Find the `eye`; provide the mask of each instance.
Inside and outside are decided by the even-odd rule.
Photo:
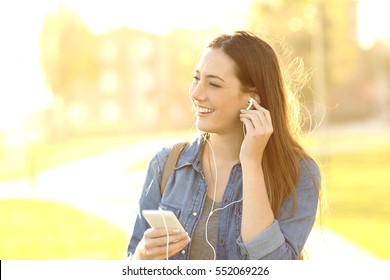
[[[213,83],[209,83],[210,86],[217,88],[221,88],[221,86],[217,84]]]
[[[198,76],[193,76],[192,78],[193,80],[198,82],[200,79]]]

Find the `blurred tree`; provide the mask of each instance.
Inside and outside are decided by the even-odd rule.
[[[390,120],[390,78],[390,42],[383,39],[377,39],[372,48],[369,52],[370,56],[367,60],[366,68],[371,70],[371,76],[371,85],[370,83],[372,96],[370,101],[372,102],[366,105],[371,105],[374,112],[376,116],[382,118],[386,121]]]
[[[55,131],[55,137],[61,136],[64,137],[67,133],[67,119],[66,112],[67,106],[72,99],[81,94],[87,94],[83,91],[85,83],[95,82],[97,78],[97,72],[95,54],[95,38],[75,11],[68,7],[61,5],[52,13],[47,15],[44,22],[41,34],[41,62],[46,81],[54,96],[53,121],[52,127]]]
[[[323,70],[324,66],[320,60],[323,56],[322,50],[318,48],[313,48],[313,42],[318,46],[323,47],[322,37],[317,26],[317,22],[318,12],[313,0],[301,0],[295,1],[279,0],[275,1],[267,0],[252,0],[248,23],[249,29],[262,36],[274,46],[281,56],[282,66],[285,70],[294,57],[298,57],[302,58],[305,64],[305,68],[310,69],[315,65],[315,59],[319,67],[317,68]],[[314,99],[312,89],[317,87],[317,84],[312,87],[311,84],[315,80],[319,83],[324,82],[325,72],[316,72],[315,74],[318,79],[310,80],[308,86],[302,89],[302,93],[306,101],[311,101]],[[315,103],[311,102],[306,105],[308,110],[315,111],[314,104]],[[318,116],[318,123],[323,116]],[[290,75],[295,69],[290,69]]]
[[[249,14],[248,27],[255,32],[263,36],[270,37],[269,39],[281,40],[286,42],[290,45],[294,47],[294,55],[304,57],[306,61],[310,62],[310,33],[312,29],[315,17],[317,12],[312,0],[299,0],[295,1],[279,0],[252,0]]]
[[[281,38],[294,48],[294,56],[302,57],[307,65],[313,68],[313,92],[305,90],[305,99],[311,99],[312,94],[316,95],[315,99],[325,106],[333,108],[339,102],[341,107],[326,113],[331,117],[342,118],[355,116],[364,112],[364,105],[360,98],[363,93],[359,90],[363,82],[359,74],[362,66],[360,60],[361,53],[357,43],[356,0],[300,0],[296,1],[278,0],[253,0],[248,25],[254,31],[277,39]]]

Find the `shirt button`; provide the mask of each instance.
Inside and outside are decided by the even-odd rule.
[[[184,250],[182,250],[181,253],[183,255],[187,252]]]
[[[193,212],[193,216],[196,217],[198,213],[197,212]]]
[[[220,240],[220,244],[223,245],[224,244],[224,240],[222,240],[224,239]]]

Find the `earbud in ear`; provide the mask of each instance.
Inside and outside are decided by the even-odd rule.
[[[251,97],[248,103],[248,105],[246,109],[246,110],[250,110],[254,107],[253,104],[253,103],[256,101],[252,98]]]

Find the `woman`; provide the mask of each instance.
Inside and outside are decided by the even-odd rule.
[[[169,228],[169,245],[167,250],[167,232],[165,228],[150,228],[142,216],[138,216],[128,248],[128,256],[134,259],[164,259],[168,256],[173,259],[298,259],[315,220],[319,196],[320,174],[317,166],[295,139],[289,114],[285,87],[277,57],[273,49],[265,42],[251,33],[240,31],[230,35],[222,35],[214,39],[205,50],[195,69],[189,94],[197,113],[196,127],[204,133],[186,147],[181,155],[161,199],[160,192],[161,175],[170,149],[164,149],[155,155],[149,166],[146,180],[140,201],[140,209],[165,209],[174,211],[187,232],[179,232]],[[255,101],[252,108],[248,109],[248,102],[252,97]]]

